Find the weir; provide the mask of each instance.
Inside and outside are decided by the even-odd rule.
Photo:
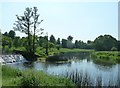
[[[12,54],[10,55],[0,55],[0,64],[5,65],[5,64],[14,63],[27,62],[27,60],[20,54],[13,54],[15,55]]]

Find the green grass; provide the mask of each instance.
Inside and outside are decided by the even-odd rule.
[[[85,49],[71,49],[65,48],[61,48],[59,52],[93,52],[95,50]]]
[[[120,52],[114,51],[97,51],[93,52],[91,56],[92,56],[92,59],[93,57],[96,62],[100,62],[108,64],[113,64],[120,63]]]
[[[45,73],[41,71],[31,70],[23,70],[25,71],[21,70],[23,71],[17,69],[13,69],[13,68],[7,66],[3,66],[2,69],[2,86],[20,86],[24,87],[25,86],[71,86],[71,87],[75,86],[73,82],[66,78],[58,77],[59,76],[54,76],[46,74]]]
[[[60,48],[58,51],[56,48],[53,48],[49,49],[49,56],[51,56],[62,53],[73,52],[93,52],[95,50],[85,49],[72,49],[64,48]],[[38,47],[36,50],[36,54],[41,55],[41,57],[37,59],[40,61],[45,61],[45,60],[48,56],[45,55],[45,49],[43,48]]]

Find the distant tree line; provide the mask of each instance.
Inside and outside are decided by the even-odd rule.
[[[48,47],[49,49],[53,48],[57,48],[59,50],[61,48],[67,48],[74,49],[72,48],[83,49],[94,49],[98,51],[115,51],[120,50],[120,41],[116,40],[115,38],[110,35],[103,35],[105,36],[101,35],[99,36],[93,41],[88,40],[87,43],[84,42],[80,40],[75,40],[74,44],[73,41],[72,43],[73,38],[72,36],[68,36],[67,39],[62,39],[58,38],[57,40],[54,36],[55,35],[51,35],[50,37],[49,35],[48,41],[47,40],[47,36],[36,36],[35,43],[35,47],[41,47],[46,48],[46,46],[47,42],[48,42]],[[2,46],[4,51],[6,47],[7,48],[11,48],[12,47],[17,48],[22,47],[22,49],[26,50],[26,47],[28,47],[27,42],[28,37],[24,37],[16,36],[16,35],[15,31],[11,30],[7,33],[6,31],[3,35],[2,33]]]

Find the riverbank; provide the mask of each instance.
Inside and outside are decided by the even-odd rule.
[[[44,50],[39,51],[36,53],[42,56],[38,58],[38,61],[43,62],[45,62],[46,58],[49,58],[47,57],[51,56],[57,55],[63,53],[75,52],[73,53],[78,52],[93,52],[95,50],[89,49],[71,49],[65,48],[61,48],[58,50],[55,48],[51,48],[49,51],[49,55],[47,56],[45,54],[41,54],[46,51]]]
[[[92,53],[91,56],[95,62],[99,63],[108,64],[113,64],[120,63],[120,52],[116,51],[96,51]]]
[[[29,86],[60,86],[73,87],[73,86],[75,87],[74,83],[71,82],[73,81],[68,80],[70,79],[60,77],[58,76],[49,75],[41,71],[36,71],[31,69],[29,70],[20,70],[16,69],[6,66],[2,66],[2,84],[3,88],[5,86],[22,86],[20,87]]]

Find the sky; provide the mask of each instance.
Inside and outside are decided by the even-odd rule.
[[[25,1],[20,2],[16,2],[12,1],[14,2],[0,2],[0,13],[1,11],[0,18],[0,28],[2,32],[3,33],[7,31],[8,33],[11,29],[12,31],[14,26],[13,24],[17,19],[16,20],[16,15],[22,16],[24,12],[26,7],[32,7],[36,6],[38,8],[38,12],[40,15],[39,20],[43,20],[43,21],[40,26],[40,27],[44,29],[44,33],[48,32],[49,37],[52,33],[54,35],[56,39],[59,37],[62,39],[62,38],[67,39],[67,38],[69,35],[73,36],[73,41],[77,40],[81,40],[85,42],[88,40],[93,40],[100,35],[108,34],[111,35],[117,39],[118,39],[118,2],[107,2],[109,1],[103,2],[61,2],[38,2],[23,2]],[[25,36],[23,33],[17,32],[16,31],[16,35],[19,36]]]

